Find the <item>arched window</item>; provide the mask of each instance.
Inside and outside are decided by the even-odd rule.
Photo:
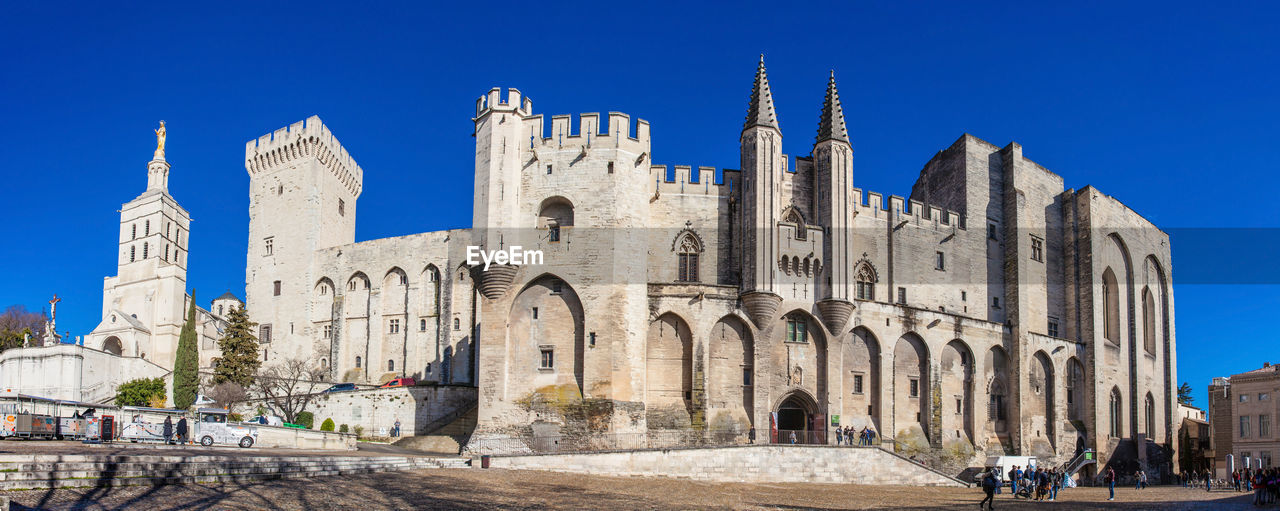
[[[1120,343],[1119,304],[1119,291],[1117,281],[1114,273],[1109,266],[1104,272],[1103,277],[1103,310],[1105,315],[1104,326],[1104,338],[1115,345]]]
[[[784,217],[784,222],[792,223],[796,225],[795,235],[795,239],[800,240],[805,240],[807,236],[806,227],[803,219],[797,210],[793,208],[789,209]]]
[[[1156,339],[1155,304],[1153,295],[1148,288],[1144,286],[1142,296],[1142,308],[1144,348],[1147,353],[1152,355],[1156,355]]]
[[[144,260],[148,258],[148,243],[144,242],[143,246],[142,257]]]
[[[355,279],[351,279],[353,280],[350,280],[348,286],[348,290],[354,291],[356,288],[357,284]]]
[[[802,263],[802,271],[799,273],[807,277],[812,276],[811,271],[810,260],[809,258],[805,258]]]
[[[362,360],[361,356],[356,356],[355,360],[355,364],[356,368],[361,368]]]
[[[453,321],[453,326],[454,330],[460,330],[460,319],[458,318],[454,318]]]
[[[1155,434],[1155,404],[1152,396],[1149,392],[1146,396],[1144,406],[1144,412],[1146,424],[1146,429],[1145,433],[1148,438],[1154,438]]]
[[[875,300],[875,284],[877,279],[870,265],[863,263],[860,267],[856,275],[856,297],[861,300],[867,300],[871,301]]]
[[[322,369],[324,369],[328,367],[328,362],[327,358],[321,358],[320,361],[320,365]]]
[[[677,280],[681,282],[699,282],[699,253],[701,250],[701,244],[695,235],[691,232],[685,232],[677,242],[675,248],[677,253],[678,265]]]
[[[786,275],[790,275],[791,271],[790,266],[790,259],[784,255],[780,260],[779,264],[780,268]]]
[[[134,262],[136,259],[136,246],[131,246],[130,249],[130,262]]]
[[[150,224],[149,220],[145,220],[144,223],[144,236],[149,236],[149,228]]]
[[[394,371],[394,361],[393,359],[389,359],[387,363],[387,370],[390,371]]]
[[[136,231],[137,233],[136,223],[131,225],[131,239],[136,239]]]
[[[574,226],[574,208],[571,202],[562,197],[550,197],[543,201],[539,209],[537,221],[537,228],[544,228],[548,230],[548,242],[561,242],[561,232],[563,228]]]
[[[1006,421],[1005,395],[1006,391],[1003,381],[997,378],[992,381],[990,386],[989,409],[989,420],[994,421]]]
[[[1117,438],[1121,437],[1122,431],[1122,426],[1121,422],[1123,411],[1121,397],[1119,390],[1113,387],[1110,398],[1110,435]]]

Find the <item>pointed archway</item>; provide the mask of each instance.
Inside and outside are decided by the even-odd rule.
[[[790,444],[825,444],[824,416],[818,413],[819,408],[815,400],[805,392],[797,390],[786,395],[780,399],[771,416],[772,428],[771,443]]]

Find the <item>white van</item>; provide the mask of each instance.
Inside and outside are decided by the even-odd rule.
[[[1029,467],[1033,468],[1037,466],[1038,462],[1036,456],[990,456],[986,459],[984,472],[995,470],[998,478],[1004,486],[1009,483],[1009,472],[1015,465],[1025,472]],[[981,483],[981,473],[977,482]]]

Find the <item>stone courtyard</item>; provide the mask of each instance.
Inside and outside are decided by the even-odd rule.
[[[12,509],[87,510],[128,509],[344,509],[379,510],[402,509],[611,509],[774,509],[797,510],[836,509],[896,509],[929,510],[973,509],[982,496],[980,489],[895,486],[870,486],[790,483],[772,484],[714,483],[665,478],[622,478],[497,469],[447,469],[247,483],[0,492],[0,496],[12,498]],[[1079,488],[1062,491],[1059,502],[1013,501],[1007,493],[997,497],[998,509],[1118,509],[1213,510],[1251,509],[1250,496],[1228,491],[1210,493],[1178,487],[1153,487],[1139,492],[1127,487],[1117,489],[1117,501],[1108,502],[1105,488]]]

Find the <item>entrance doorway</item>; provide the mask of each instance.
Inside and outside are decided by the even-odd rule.
[[[822,417],[817,416],[816,405],[803,394],[796,393],[789,396],[778,405],[775,414],[775,427],[778,432],[774,443],[788,444],[792,443],[792,435],[794,434],[794,444],[820,444],[825,443],[825,430]]]

